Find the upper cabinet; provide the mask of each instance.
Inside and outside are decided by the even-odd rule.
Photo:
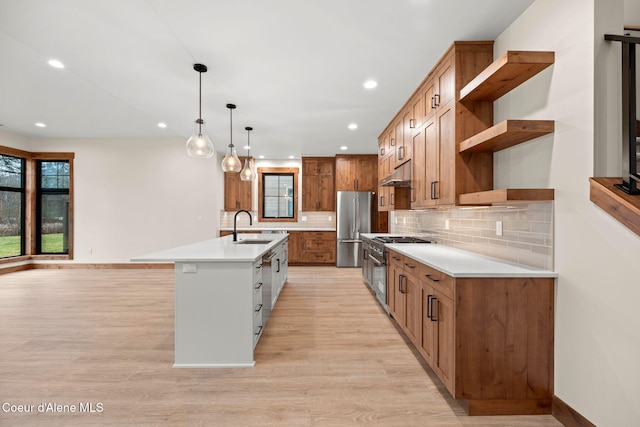
[[[244,210],[252,211],[252,187],[253,181],[241,181],[239,173],[225,172],[224,175],[224,211],[235,211],[244,209]],[[244,162],[244,158],[241,158],[241,162]]]
[[[335,159],[332,157],[302,157],[302,211],[335,211]]]
[[[336,191],[377,191],[378,183],[378,178],[377,174],[378,168],[378,159],[376,155],[336,155]]]
[[[554,52],[537,52],[509,51],[493,61],[493,41],[473,42],[454,42],[385,129],[379,139],[379,167],[380,179],[393,173],[393,169],[406,163],[411,165],[411,187],[408,193],[396,192],[395,203],[404,206],[409,205],[398,199],[398,194],[403,194],[412,209],[418,209],[469,204],[484,204],[510,197],[517,197],[521,200],[529,195],[535,200],[553,195],[553,191],[493,191],[493,152],[554,132],[553,120],[507,120],[493,126],[493,101],[549,66],[554,62]],[[381,191],[378,203],[380,209],[393,209],[390,198]]]

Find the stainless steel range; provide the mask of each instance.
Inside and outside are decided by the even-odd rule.
[[[390,243],[432,243],[432,241],[420,238],[405,236],[390,236],[386,235],[372,238],[361,236],[363,243],[363,269],[362,271],[363,279],[369,286],[375,294],[376,298],[383,308],[387,311],[387,301],[386,297],[387,285],[387,252],[385,248],[385,244]]]

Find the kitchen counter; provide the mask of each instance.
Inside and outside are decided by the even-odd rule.
[[[387,244],[386,247],[438,270],[452,277],[460,278],[467,277],[473,277],[477,278],[488,277],[495,278],[499,277],[510,278],[520,277],[539,278],[557,278],[558,274],[551,271],[532,268],[514,264],[494,258],[489,257],[447,246],[435,244]]]
[[[279,226],[281,227],[238,227],[237,230],[238,232],[253,231],[257,232],[268,231],[331,231],[336,231],[336,227],[285,227]],[[233,231],[233,227],[224,227],[219,230],[222,231]]]
[[[174,367],[191,368],[210,368],[251,367],[255,364],[254,351],[270,313],[287,278],[288,253],[287,234],[241,234],[235,243],[232,235],[169,249],[137,257],[131,261],[158,262],[174,262],[175,299],[174,350]],[[264,241],[264,243],[242,243]]]
[[[168,261],[179,262],[219,262],[221,261],[234,263],[239,262],[251,262],[257,260],[264,254],[275,247],[281,242],[287,238],[289,234],[283,233],[266,234],[257,233],[253,234],[238,234],[238,242],[233,242],[231,235],[169,249],[133,258],[132,261],[141,262],[164,262]],[[239,243],[246,240],[269,240],[271,243],[263,244],[253,244]]]

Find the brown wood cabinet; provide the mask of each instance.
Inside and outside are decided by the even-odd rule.
[[[298,264],[298,265],[303,263],[303,247],[304,231],[288,231],[289,235],[288,247],[289,251],[288,256],[288,260],[289,264]]]
[[[455,42],[428,74],[424,80],[382,133],[379,143],[393,130],[397,141],[411,148],[395,149],[396,158],[390,163],[395,167],[403,163],[398,154],[401,150],[405,160],[410,159],[412,171],[412,186],[409,198],[411,208],[424,208],[457,205],[460,194],[490,190],[493,184],[493,158],[490,152],[459,152],[456,144],[485,129],[492,123],[493,110],[491,102],[484,101],[462,104],[458,99],[459,90],[493,61],[493,41],[481,42]],[[397,193],[394,198],[399,201]]]
[[[302,211],[335,211],[335,158],[331,157],[302,157]]]
[[[224,175],[224,211],[236,211],[242,209],[252,211],[252,187],[253,181],[241,181],[239,173],[225,172]],[[244,157],[240,159],[243,164],[245,159]]]
[[[330,265],[335,264],[336,258],[336,232],[330,231],[289,231],[289,264],[300,265]]]
[[[471,415],[539,414],[551,412],[551,401],[553,394],[553,321],[554,278],[472,278],[454,278],[395,251],[389,251],[387,305],[391,315],[449,391]]]
[[[377,191],[378,183],[378,178],[377,174],[378,166],[378,160],[376,155],[336,155],[336,191]]]

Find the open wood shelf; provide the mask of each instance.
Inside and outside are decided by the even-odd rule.
[[[554,132],[554,120],[505,120],[461,142],[459,146],[459,152],[495,152],[536,138]]]
[[[554,200],[554,189],[499,189],[480,192],[463,194],[459,195],[459,205],[490,205],[496,203],[502,203],[512,201],[550,201]]]
[[[590,178],[590,200],[621,223],[626,227],[638,235],[640,235],[640,195],[629,195],[613,185],[622,183],[622,178],[599,178]]]
[[[460,91],[460,101],[494,101],[554,63],[555,53],[546,51],[507,51],[478,75]]]

